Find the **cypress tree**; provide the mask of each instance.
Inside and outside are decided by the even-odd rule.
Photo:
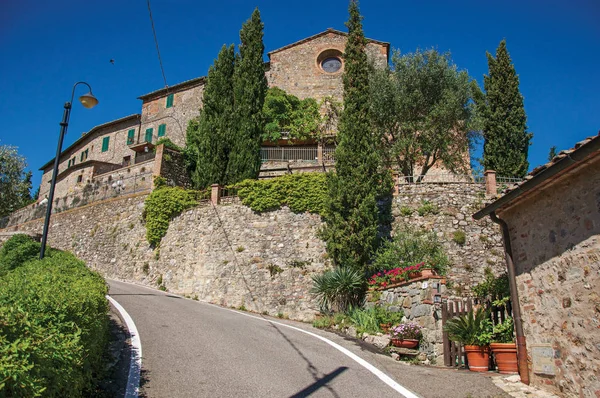
[[[187,153],[191,161],[191,175],[194,186],[198,189],[202,189],[214,183],[226,184],[225,178],[231,142],[233,121],[233,100],[234,45],[228,47],[224,44],[216,60],[209,70],[203,94],[203,106],[200,116],[196,121],[192,121],[188,127],[187,134]]]
[[[263,56],[264,52],[263,35],[263,24],[260,18],[260,13],[257,7],[248,21],[244,23],[240,32],[240,41],[239,54],[236,58],[233,78],[234,106],[233,110],[235,134],[232,138],[231,151],[227,168],[227,183],[231,184],[250,178],[257,178],[260,170],[261,161],[260,152],[261,137],[264,129],[263,107],[267,89]]]
[[[364,36],[358,5],[355,0],[351,0],[349,7],[349,19],[346,25],[349,31],[344,56],[345,61],[343,79],[344,92],[343,111],[340,118],[338,136],[338,145],[335,152],[336,162],[336,172],[328,175],[328,194],[326,221],[326,225],[322,233],[327,243],[327,251],[337,266],[350,267],[359,270],[364,270],[379,243],[378,229],[380,217],[377,202],[389,174],[382,171],[380,158],[376,150],[377,144],[376,137],[372,131],[370,119],[369,84],[369,67],[365,50],[367,42]]]
[[[527,132],[526,119],[522,95],[519,90],[519,79],[506,48],[506,41],[502,40],[496,52],[495,59],[491,54],[487,53],[489,76],[484,75],[484,86],[486,93],[479,102],[483,124],[484,146],[483,164],[486,169],[496,171],[499,176],[520,177],[526,176],[529,164],[527,158],[532,134]]]

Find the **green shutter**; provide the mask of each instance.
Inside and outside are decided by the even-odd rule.
[[[110,137],[104,137],[102,143],[102,152],[104,152],[108,151],[109,145],[109,143]]]
[[[130,129],[128,132],[127,141],[127,145],[130,145],[134,143],[135,139],[135,129]]]
[[[69,159],[67,168],[70,168],[71,166],[71,159]]]
[[[167,96],[166,103],[166,108],[169,108],[173,106],[173,104],[174,94],[171,94]]]
[[[153,128],[147,128],[145,134],[145,141],[149,143],[153,142],[152,141],[153,132]]]
[[[166,124],[161,124],[160,126],[159,124],[158,135],[156,136],[160,137],[164,136],[166,133]]]
[[[85,151],[82,151],[80,157],[80,162],[83,162],[84,160]]]

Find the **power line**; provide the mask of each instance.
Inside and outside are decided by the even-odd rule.
[[[161,57],[160,53],[159,46],[155,29],[152,13],[150,5],[150,0],[147,0],[147,4],[151,23],[155,43],[159,62],[164,82],[165,86],[168,91],[168,86],[165,74]]]

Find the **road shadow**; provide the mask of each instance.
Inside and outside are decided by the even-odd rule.
[[[317,380],[313,383],[302,390],[295,394],[290,396],[290,398],[300,398],[307,397],[321,388],[326,387],[329,382],[348,369],[347,367],[342,366],[327,374]]]
[[[181,297],[173,295],[168,294],[140,293],[127,293],[115,294],[111,293],[110,295],[111,297],[116,296],[154,296],[172,298],[177,299],[181,299]]]

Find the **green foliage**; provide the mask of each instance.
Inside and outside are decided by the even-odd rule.
[[[373,334],[384,332],[381,328],[381,324],[390,324],[392,325],[400,323],[404,314],[402,311],[398,312],[390,312],[387,308],[380,306],[374,306],[366,309],[360,308],[353,308],[347,313],[350,320],[360,334],[366,333]]]
[[[276,141],[282,137],[282,132],[287,132],[290,139],[306,139],[316,137],[319,130],[321,119],[318,103],[312,98],[308,98],[301,100],[294,96],[277,87],[273,87],[268,89],[265,99],[263,110],[265,121],[265,127],[262,139],[270,141]]]
[[[498,324],[493,327],[493,333],[491,341],[497,343],[511,343],[515,341],[514,336],[514,325],[513,318],[509,316],[502,322]]]
[[[450,262],[441,243],[438,239],[435,233],[413,228],[408,226],[404,226],[398,230],[391,241],[386,241],[378,251],[370,268],[373,272],[409,267],[422,262],[434,269],[440,275],[445,275]]]
[[[326,241],[328,253],[336,266],[349,267],[363,272],[380,243],[379,225],[390,215],[391,176],[388,170],[384,170],[377,149],[377,139],[371,132],[371,122],[369,104],[369,67],[365,50],[366,40],[363,33],[360,13],[356,1],[351,1],[349,7],[349,19],[346,25],[349,31],[345,51],[345,61],[343,77],[344,95],[344,105],[339,124],[338,145],[335,152],[336,164],[336,172],[327,174],[328,192],[325,215],[326,224],[321,233],[322,238]],[[382,210],[378,206],[378,202],[381,198]]]
[[[402,216],[408,216],[412,215],[413,211],[410,207],[406,206],[402,206],[400,209],[400,212]]]
[[[453,241],[458,244],[462,246],[463,245],[466,243],[466,236],[465,232],[461,230],[458,230],[453,233]]]
[[[313,282],[311,293],[315,295],[319,303],[320,308],[322,312],[327,313],[334,311],[344,312],[353,307],[359,306],[362,302],[366,291],[366,286],[362,272],[345,267],[337,267],[332,270],[326,271],[321,274],[312,276]]]
[[[292,211],[300,213],[306,211],[317,214],[324,215],[325,203],[327,194],[326,183],[326,175],[323,173],[300,173],[298,174],[290,174],[270,179],[262,180],[246,180],[237,185],[238,189],[238,194],[243,204],[258,212],[276,210],[284,206],[288,206]]]
[[[551,148],[550,146],[548,157],[548,161],[552,161],[557,155],[557,148],[556,146],[552,146]]]
[[[210,67],[203,93],[203,108],[198,119],[190,121],[187,129],[186,146],[184,156],[187,161],[194,187],[198,189],[203,189],[214,183],[225,185],[228,180],[226,174],[234,133],[234,107],[233,81],[235,57],[233,44],[228,47],[224,45],[219,53],[214,65]]]
[[[10,271],[25,263],[26,261],[37,258],[40,252],[41,244],[35,241],[27,235],[23,234],[15,234],[5,242],[0,249],[0,277]]]
[[[417,210],[417,211],[420,216],[424,216],[430,214],[438,214],[439,210],[437,206],[434,204],[426,200],[424,200],[421,205]]]
[[[239,55],[235,61],[233,80],[234,102],[233,112],[235,137],[232,137],[231,146],[227,168],[227,184],[234,184],[247,179],[256,179],[259,174],[261,163],[260,148],[264,127],[264,120],[263,109],[267,88],[263,57],[264,52],[263,35],[263,24],[257,7],[248,21],[244,23],[240,32],[240,38],[241,42]]]
[[[4,145],[0,145],[0,217],[4,217],[16,210],[32,202],[31,193],[32,184],[31,180],[32,176],[32,172],[25,172],[26,164],[25,158],[18,154],[16,147]]]
[[[493,273],[491,267],[486,267],[484,271],[484,281],[474,286],[472,290],[477,298],[491,300],[492,298],[497,299],[501,299],[506,297],[510,297],[510,292],[508,274],[504,273],[496,277]]]
[[[496,52],[496,58],[487,52],[489,75],[484,75],[484,82],[485,94],[480,94],[476,101],[482,117],[483,123],[484,146],[483,163],[486,170],[495,170],[498,175],[508,177],[521,177],[526,176],[529,164],[527,159],[529,146],[533,135],[527,132],[526,117],[523,98],[519,89],[519,79],[506,47],[506,41],[502,40]]]
[[[273,277],[278,274],[283,272],[283,270],[280,266],[273,264],[269,264],[267,267],[270,273],[270,276]]]
[[[424,175],[435,165],[441,165],[453,172],[466,173],[469,168],[467,152],[477,135],[471,132],[479,127],[476,109],[473,105],[472,99],[480,93],[476,83],[464,70],[460,71],[452,61],[450,53],[439,53],[434,49],[401,55],[398,50],[392,55],[393,70],[373,70],[370,79],[371,110],[373,123],[380,141],[384,160],[390,166],[398,167],[402,174],[407,176]]]
[[[187,209],[198,204],[197,198],[198,192],[183,189],[179,187],[161,187],[156,189],[146,198],[143,216],[146,226],[146,237],[149,243],[155,247],[159,245],[162,238],[166,233],[169,226],[170,220],[177,216]]]
[[[97,380],[104,370],[103,355],[106,349],[108,334],[108,304],[105,296],[108,291],[106,283],[98,274],[88,269],[83,262],[75,258],[71,253],[53,251],[42,260],[34,259],[21,264],[3,277],[0,286],[0,396],[21,397],[76,397],[93,395]],[[25,242],[20,246],[29,244]]]
[[[175,144],[167,137],[162,137],[157,140],[157,141],[153,150],[155,151],[158,146],[162,144],[167,148],[173,150],[180,152],[184,149]]]
[[[481,307],[476,312],[470,311],[466,314],[462,316],[454,318],[446,322],[444,327],[444,331],[448,332],[451,340],[459,342],[466,345],[473,345],[484,346],[490,343],[492,336],[492,323],[489,317],[489,313]]]

